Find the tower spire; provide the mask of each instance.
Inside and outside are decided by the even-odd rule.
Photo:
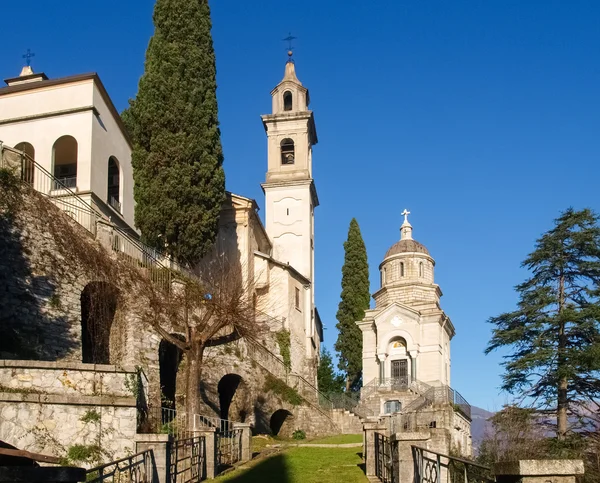
[[[401,240],[412,240],[412,226],[409,222],[408,219],[408,215],[412,213],[406,209],[403,209],[405,210],[401,213],[404,217],[404,221],[400,228],[401,234]]]

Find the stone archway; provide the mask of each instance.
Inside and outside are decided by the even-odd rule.
[[[288,436],[293,432],[293,422],[294,416],[290,411],[283,409],[279,409],[272,414],[269,425],[272,435],[276,436],[280,434]]]
[[[82,353],[82,363],[110,364],[110,343],[111,331],[118,303],[119,291],[114,285],[106,282],[90,282],[83,290],[80,298],[81,304]]]
[[[159,343],[159,362],[160,394],[162,407],[173,409],[177,408],[175,399],[177,386],[177,376],[180,364],[183,357],[183,352],[176,345],[164,339]],[[173,333],[173,337],[179,337]]]
[[[250,391],[247,385],[239,374],[227,374],[221,378],[218,384],[219,405],[220,411],[220,418],[223,419],[238,422],[245,422],[251,411],[250,395]]]

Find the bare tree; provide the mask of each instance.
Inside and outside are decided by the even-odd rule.
[[[197,415],[200,411],[200,398],[199,385],[202,373],[204,354],[207,347],[236,340],[251,334],[255,335],[263,330],[265,326],[264,320],[257,313],[253,300],[253,288],[250,281],[244,279],[241,265],[235,260],[232,264],[226,256],[207,257],[196,269],[201,283],[196,279],[183,280],[175,284],[166,302],[164,294],[155,287],[150,288],[148,314],[154,329],[166,340],[181,350],[186,359],[186,413]],[[174,329],[182,338],[175,337],[170,329]]]

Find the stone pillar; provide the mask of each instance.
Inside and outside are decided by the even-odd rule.
[[[411,355],[411,381],[414,382],[416,381],[417,377],[416,378],[417,370],[417,364],[416,357],[412,357]]]
[[[202,428],[204,429],[194,431],[194,436],[204,437],[205,441],[205,456],[206,478],[211,479],[215,478],[218,473],[218,456],[217,437],[216,428]]]
[[[151,479],[152,483],[168,483],[169,457],[169,451],[170,435],[166,434],[135,434],[136,454],[148,450],[152,450],[153,454],[152,466],[153,474]]]
[[[99,218],[96,222],[96,240],[100,242],[103,247],[110,252],[112,251],[113,228],[111,224]]]
[[[395,441],[398,446],[398,455],[399,481],[402,482],[412,482],[414,479],[414,460],[412,450],[412,445],[426,448],[431,437],[430,432],[407,432],[405,433],[397,433],[391,436],[392,441]]]
[[[364,455],[366,474],[367,477],[371,476],[375,476],[375,433],[386,433],[387,427],[379,422],[367,422],[363,424],[364,440]]]
[[[380,369],[379,373],[380,383],[383,383],[386,377],[385,364],[385,362],[387,358],[387,354],[383,353],[384,354],[378,354],[377,357],[378,361],[379,359]]]
[[[234,429],[238,429],[242,430],[241,439],[241,461],[243,462],[248,461],[252,459],[252,431],[250,423],[234,423]]]
[[[512,462],[496,463],[493,468],[498,483],[576,483],[578,477],[581,477],[584,473],[584,466],[582,460],[522,460]]]

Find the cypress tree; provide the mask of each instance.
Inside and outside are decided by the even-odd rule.
[[[501,314],[488,320],[495,326],[486,353],[501,347],[509,347],[513,351],[505,356],[505,371],[502,389],[521,394],[538,409],[556,414],[558,440],[565,440],[568,435],[569,416],[588,411],[587,402],[596,400],[600,395],[600,232],[597,215],[590,210],[574,211],[571,207],[555,220],[555,227],[538,239],[534,250],[521,265],[532,271],[532,276],[515,288],[520,297],[516,311]]]
[[[211,33],[210,9],[207,0],[156,0],[153,18],[156,29],[146,52],[145,71],[140,81],[137,95],[122,116],[133,140],[132,164],[134,172],[135,222],[145,242],[152,246],[165,251],[180,262],[196,263],[210,248],[216,239],[220,209],[225,197],[225,178],[222,165],[223,157],[217,111],[215,58]]]
[[[346,380],[346,391],[355,390],[359,387],[362,374],[362,334],[356,323],[364,318],[365,311],[370,307],[370,291],[367,255],[365,245],[357,221],[353,218],[350,223],[347,240],[344,244],[345,256],[342,271],[342,286],[341,299],[336,316],[338,321],[336,325],[339,332],[334,348],[339,354],[338,368],[344,373]]]
[[[345,383],[344,377],[335,373],[331,354],[326,348],[322,348],[321,355],[317,372],[317,377],[319,390],[325,394],[337,394],[342,393]]]

